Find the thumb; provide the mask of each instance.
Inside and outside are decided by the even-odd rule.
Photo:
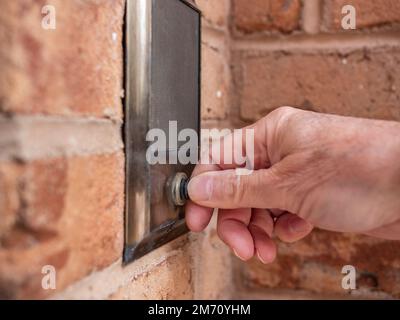
[[[267,169],[256,170],[247,175],[239,175],[236,170],[229,170],[206,172],[192,178],[189,183],[188,188],[189,196],[192,201],[202,206],[214,208],[230,209],[239,208],[279,208],[285,210],[290,210],[287,208],[288,196],[283,187],[282,181],[271,168]]]

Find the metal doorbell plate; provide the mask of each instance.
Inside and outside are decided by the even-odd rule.
[[[170,123],[176,121],[177,132],[187,128],[194,129],[198,134],[200,130],[200,91],[201,13],[197,8],[183,0],[128,0],[126,22],[126,89],[125,108],[126,112],[125,131],[126,154],[127,160],[125,232],[125,243],[124,262],[127,263],[138,258],[185,233],[187,230],[184,219],[184,207],[171,200],[171,182],[178,172],[190,176],[194,165],[170,164],[149,164],[145,157],[149,146],[146,136],[151,129],[162,129],[169,138]],[[173,148],[166,148],[165,153],[169,156],[177,152],[178,144]]]

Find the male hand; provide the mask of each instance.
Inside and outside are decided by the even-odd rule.
[[[272,238],[273,234],[284,242],[294,242],[306,236],[315,227],[332,231],[361,233],[389,239],[400,239],[400,124],[395,122],[361,119],[310,112],[282,106],[250,127],[255,133],[255,171],[249,175],[236,175],[235,164],[199,164],[194,171],[188,187],[190,199],[186,208],[186,219],[188,227],[195,232],[201,231],[208,225],[214,208],[219,208],[217,227],[219,237],[243,260],[248,260],[256,254],[263,263],[271,263],[276,257],[276,246]],[[227,139],[221,139],[222,146],[216,150],[211,149],[211,155],[220,150]]]

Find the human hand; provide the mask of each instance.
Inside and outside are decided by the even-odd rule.
[[[284,242],[295,242],[311,232],[313,226],[330,231],[363,233],[388,239],[400,239],[400,124],[396,122],[363,119],[322,114],[286,107],[281,107],[247,128],[255,129],[255,171],[249,175],[237,176],[234,165],[224,164],[199,164],[194,171],[188,187],[191,200],[186,207],[186,219],[188,227],[195,232],[201,231],[208,225],[214,208],[219,208],[218,213],[217,231],[220,238],[243,260],[248,260],[256,254],[263,263],[273,262],[276,255],[276,246],[272,238],[273,234]],[[221,142],[223,150],[224,138]]]

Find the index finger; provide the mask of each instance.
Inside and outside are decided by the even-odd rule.
[[[192,174],[192,177],[208,172],[238,168],[245,165],[241,160],[251,158],[252,164],[251,164],[254,169],[262,168],[270,166],[267,149],[266,136],[266,121],[263,119],[250,126],[234,131],[224,135],[224,130],[213,129],[209,131],[210,135],[202,139],[203,142],[201,151],[200,162],[195,168]],[[199,232],[205,229],[211,219],[213,212],[213,208],[206,207],[198,205],[192,201],[188,201],[185,209],[186,215],[186,223],[191,231]],[[249,140],[249,134],[254,138]],[[218,138],[210,141],[209,138],[214,138]]]

